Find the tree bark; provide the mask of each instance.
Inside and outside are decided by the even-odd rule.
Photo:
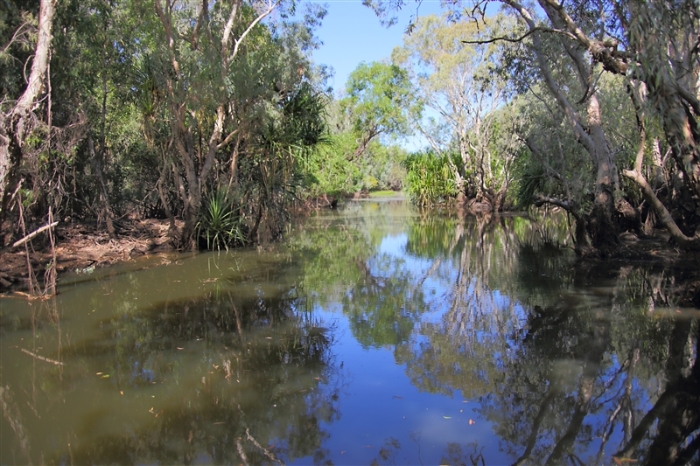
[[[31,133],[35,125],[32,114],[38,104],[39,99],[44,87],[44,80],[48,68],[52,35],[52,27],[56,0],[41,0],[39,12],[38,35],[32,66],[27,86],[13,108],[6,114],[0,116],[0,194],[3,198],[0,213],[0,228],[5,218],[9,207],[10,197],[16,186],[19,167],[22,159],[26,137]]]
[[[700,236],[697,231],[693,237],[689,237],[682,232],[663,203],[658,198],[644,176],[636,170],[624,170],[623,175],[634,181],[641,190],[645,200],[649,203],[655,214],[658,220],[667,230],[671,236],[678,244],[682,248],[687,249],[700,250]]]

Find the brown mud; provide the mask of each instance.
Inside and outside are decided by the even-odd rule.
[[[169,224],[167,220],[148,219],[144,220],[129,220],[121,223],[119,233],[116,238],[110,238],[103,227],[99,227],[94,223],[59,223],[53,231],[55,239],[56,271],[60,274],[69,271],[79,271],[129,261],[141,256],[174,250],[168,235]],[[27,250],[32,270],[41,284],[46,268],[52,261],[52,251],[46,234],[44,233],[25,245],[0,250],[0,294],[12,291],[23,291],[29,289],[29,268],[27,262]]]

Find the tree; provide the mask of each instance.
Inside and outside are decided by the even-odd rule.
[[[170,208],[171,219],[175,209],[181,210],[184,223],[180,231],[173,234],[181,248],[197,247],[195,229],[206,193],[221,184],[234,191],[240,220],[248,222],[246,236],[251,240],[259,239],[260,228],[292,178],[297,149],[317,143],[324,129],[319,114],[319,93],[310,91],[308,52],[314,45],[309,24],[300,28],[282,21],[273,28],[262,22],[277,10],[283,19],[286,14],[281,2],[247,1],[238,0],[232,3],[204,2],[200,4],[155,2],[154,11],[142,10],[144,34],[153,48],[143,55],[141,65],[145,79],[140,90],[144,104],[144,118],[149,127],[149,138],[163,155],[160,186],[172,186],[179,203]],[[161,203],[169,204],[166,190],[161,188]],[[323,11],[316,11],[311,21],[323,17]]]
[[[35,113],[39,105],[40,98],[45,88],[45,78],[49,64],[53,22],[56,0],[41,0],[37,20],[36,40],[30,74],[23,91],[14,104],[7,102],[2,102],[2,113],[0,113],[0,192],[2,196],[2,204],[0,208],[0,228],[7,213],[12,195],[17,187],[17,172],[25,151],[27,139],[37,125],[37,117]],[[15,41],[19,40],[28,33],[29,25],[24,21],[14,32],[8,43],[3,46],[3,51],[10,49]]]
[[[377,62],[368,64],[362,63],[350,74],[346,87],[347,97],[343,100],[342,104],[348,113],[354,130],[358,136],[358,145],[351,159],[359,157],[365,152],[371,141],[381,136],[396,137],[404,134],[407,130],[407,118],[411,103],[411,90],[406,72],[399,66]]]
[[[581,219],[596,248],[609,249],[615,242],[616,223],[613,218],[614,199],[619,185],[615,157],[602,126],[605,118],[599,97],[596,74],[606,72],[622,76],[637,110],[639,125],[638,156],[633,170],[624,170],[623,174],[637,185],[661,222],[681,247],[696,249],[700,246],[700,236],[693,231],[699,224],[700,158],[697,146],[700,139],[697,122],[700,111],[696,80],[698,50],[696,46],[698,6],[690,1],[671,8],[656,2],[575,2],[565,6],[554,0],[542,0],[537,3],[544,13],[544,18],[537,18],[534,11],[517,2],[506,0],[501,2],[520,19],[527,29],[526,34],[516,40],[531,39],[531,49],[541,75],[575,133],[578,141],[589,154],[596,174],[593,209]],[[674,214],[663,203],[645,177],[642,169],[646,148],[646,123],[648,118],[660,120],[674,162],[677,182],[675,186],[669,186],[667,200]],[[545,42],[559,45],[561,56],[567,56],[580,82],[578,89],[565,88],[555,78],[552,65],[555,61],[545,48]],[[572,100],[577,94],[585,112],[578,111]],[[490,2],[475,2],[476,7],[484,7]]]
[[[504,104],[506,93],[505,82],[492,74],[492,68],[497,65],[499,52],[497,46],[490,44],[465,44],[463,40],[489,37],[508,27],[505,18],[487,22],[451,22],[447,16],[439,17],[431,15],[419,18],[410,33],[405,36],[403,46],[394,50],[392,57],[395,63],[409,70],[414,94],[421,103],[416,107],[423,111],[413,116],[412,123],[427,140],[434,151],[446,158],[451,167],[458,190],[471,202],[487,202],[490,210],[501,210],[511,178],[510,169],[515,151],[513,144],[503,143],[499,151],[494,151],[496,140],[508,141],[508,135],[498,130],[496,110]],[[448,154],[453,151],[459,155],[459,163],[454,163]],[[424,119],[424,110],[428,108],[435,117]]]
[[[194,6],[187,3],[176,4],[159,0],[153,4],[154,12],[143,12],[152,28],[161,67],[156,78],[162,82],[161,91],[167,107],[171,133],[169,144],[179,156],[171,161],[177,167],[173,173],[183,207],[184,226],[179,234],[179,243],[186,248],[195,247],[194,232],[198,213],[202,203],[202,197],[218,152],[229,147],[241,128],[225,125],[232,117],[236,107],[228,81],[232,64],[241,50],[241,45],[259,23],[279,6],[279,1],[249,5],[240,0],[228,5],[207,2]]]

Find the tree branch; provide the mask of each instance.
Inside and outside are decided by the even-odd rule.
[[[524,34],[520,37],[516,38],[504,37],[505,36],[497,37],[485,40],[477,40],[473,41],[467,40],[462,40],[461,42],[466,44],[477,45],[483,45],[493,43],[499,41],[503,41],[513,43],[519,43],[532,34],[539,31],[542,32],[547,32],[551,33],[560,34],[575,40],[576,38],[574,35],[567,31],[551,28],[539,27],[535,27],[530,29]]]
[[[644,197],[651,206],[656,214],[660,222],[667,230],[673,239],[677,242],[679,246],[685,249],[700,250],[700,235],[696,234],[695,236],[691,237],[686,236],[680,229],[665,206],[658,198],[644,176],[636,170],[624,170],[623,175],[636,183],[641,190]]]
[[[244,39],[252,30],[257,24],[274,11],[275,8],[280,4],[279,0],[270,5],[268,9],[257,17],[241,35],[238,39],[235,40],[235,44],[234,49],[228,60],[229,64],[236,56],[240,45]]]
[[[56,226],[59,222],[58,221],[45,225],[42,227],[27,235],[23,238],[15,242],[11,247],[12,248],[18,247],[26,243],[41,233]]]

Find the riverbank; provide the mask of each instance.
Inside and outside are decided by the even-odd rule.
[[[53,229],[56,240],[56,271],[59,276],[67,272],[89,272],[97,268],[132,261],[143,256],[175,251],[168,235],[169,223],[167,219],[135,219],[120,221],[120,230],[116,238],[110,238],[103,226],[98,227],[95,223],[60,223]],[[652,237],[639,237],[627,231],[621,235],[619,254],[611,258],[587,260],[593,266],[601,260],[609,264],[616,264],[621,267],[641,263],[657,263],[665,268],[678,267],[691,270],[700,258],[700,254],[680,250],[673,246],[665,232],[660,230]],[[34,274],[42,283],[46,267],[52,262],[52,252],[45,233],[35,238],[29,248],[28,255],[24,245],[12,249],[6,248],[0,251],[0,294],[11,292],[23,292],[29,289],[29,278],[28,257]],[[700,308],[700,277],[691,273],[686,282],[678,285],[677,296],[682,304]],[[294,215],[303,216],[312,211],[337,206],[331,198],[319,198],[294,207]],[[358,201],[380,202],[406,200],[401,193],[385,193],[379,196],[358,196],[346,199],[340,203]]]
[[[120,219],[118,233],[115,238],[111,238],[103,225],[98,226],[95,222],[59,222],[52,231],[55,239],[56,271],[59,275],[71,271],[78,272],[91,271],[97,268],[130,261],[142,256],[174,251],[176,250],[168,235],[169,219]],[[45,231],[31,241],[25,250],[25,245],[0,249],[0,294],[15,292],[23,293],[30,288],[29,283],[30,269],[41,284],[47,267],[52,261],[52,251]],[[334,208],[339,204],[337,199],[324,196],[295,204],[291,209],[292,215],[303,216],[313,211],[325,208]],[[354,197],[348,197],[343,202],[353,199],[358,200],[363,197],[359,194]],[[181,221],[175,220],[178,230],[182,226]]]
[[[174,249],[167,236],[169,225],[168,220],[152,219],[130,220],[120,222],[120,234],[115,238],[110,238],[104,228],[88,222],[80,223],[59,223],[54,230],[55,240],[56,270],[59,275],[69,271],[84,271],[132,260],[143,255],[169,251]],[[0,251],[0,292],[5,293],[11,290],[23,291],[29,288],[29,275],[28,260],[35,275],[42,281],[46,268],[52,262],[52,252],[45,233],[25,249],[24,245]]]

